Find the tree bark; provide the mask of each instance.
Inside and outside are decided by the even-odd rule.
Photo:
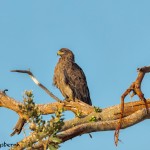
[[[86,104],[82,102],[75,102],[71,101],[69,102],[65,101],[63,102],[57,102],[46,104],[38,104],[37,106],[42,113],[43,115],[52,114],[59,109],[65,108],[65,110],[67,110],[71,111],[75,113],[81,112],[82,116],[82,118],[77,118],[77,117],[71,120],[67,121],[65,121],[65,123],[60,132],[57,136],[62,139],[62,143],[63,142],[70,139],[82,134],[94,132],[113,130],[115,130],[117,126],[118,122],[120,118],[120,105],[121,104],[102,109],[102,112],[95,112],[95,108]],[[129,127],[146,119],[150,119],[150,115],[147,112],[145,107],[145,103],[142,101],[134,101],[136,102],[131,102],[125,103],[124,108],[124,114],[123,116],[121,129],[123,129]],[[19,102],[16,100],[8,96],[4,93],[0,91],[0,107],[4,107],[12,110],[16,112],[22,119],[27,120],[30,118],[27,115],[23,114],[19,107],[19,105],[23,105],[23,103]],[[15,148],[16,149],[21,149],[25,148],[28,144],[30,142],[36,143],[37,141],[34,131],[33,133],[19,142]],[[95,122],[91,122],[90,120],[93,116],[96,118]],[[150,107],[150,99],[147,99],[147,103],[149,109]],[[43,138],[47,136],[48,135],[42,134],[41,133],[41,138]]]

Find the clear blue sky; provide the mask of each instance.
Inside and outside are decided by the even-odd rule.
[[[120,96],[129,85],[135,80],[137,73],[136,68],[150,64],[150,7],[150,0],[121,0],[71,0],[27,0],[23,1],[17,0],[1,0],[0,3],[0,75],[0,89],[9,89],[8,95],[20,101],[22,100],[23,91],[32,89],[34,93],[36,103],[55,102],[33,83],[27,75],[8,72],[13,69],[26,69],[30,68],[39,80],[50,89],[53,93],[62,98],[58,90],[52,86],[52,80],[54,68],[58,60],[56,53],[60,48],[65,47],[70,48],[74,53],[76,57],[76,61],[83,69],[87,77],[89,87],[93,104],[103,108],[120,103]],[[92,139],[87,135],[83,135],[67,142],[61,145],[60,150],[70,150],[83,149],[88,150],[92,149],[119,150],[130,150],[134,149],[139,150],[146,150],[149,145],[149,139],[150,121],[145,121],[122,131],[121,130],[120,138],[123,142],[116,148],[113,140],[114,132],[101,132],[93,133]],[[15,113],[2,107],[0,110],[0,142],[14,143],[22,139],[23,135],[11,137],[9,135],[18,118]],[[146,97],[150,97],[150,76],[146,75],[144,79],[142,88]],[[71,116],[68,112],[66,118]],[[128,97],[125,101],[131,101]],[[133,100],[137,100],[136,96]]]

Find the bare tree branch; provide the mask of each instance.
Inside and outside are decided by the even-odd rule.
[[[94,111],[94,109],[93,107],[86,104],[81,101],[79,102],[72,102],[64,101],[61,103],[57,102],[46,104],[37,104],[38,108],[43,115],[52,114],[59,110],[63,109],[71,111],[76,114],[80,113],[83,116],[87,115]],[[19,115],[19,119],[16,125],[12,134],[10,135],[12,136],[17,133],[18,135],[21,132],[22,128],[26,122],[26,121],[30,118],[21,111],[19,106],[23,106],[23,103],[19,102],[8,96],[2,91],[0,93],[0,107],[4,107],[10,109],[14,111]]]
[[[121,99],[121,105],[120,110],[121,108],[120,113],[121,111],[120,117],[120,121],[119,119],[118,125],[115,132],[114,136],[115,138],[115,142],[116,146],[117,146],[119,138],[119,131],[121,128],[122,124],[122,120],[124,113],[124,100],[127,95],[131,93],[129,92],[133,92],[132,97],[135,95],[137,95],[140,99],[140,100],[144,101],[147,112],[148,114],[149,112],[148,105],[145,97],[144,96],[144,95],[141,89],[141,84],[143,79],[145,75],[145,74],[150,72],[150,66],[146,67],[139,68],[137,69],[138,73],[138,75],[136,79],[124,93],[122,94]]]
[[[141,89],[141,84],[145,74],[150,72],[150,66],[146,67],[138,68],[138,76],[136,80],[131,85],[123,94],[121,97],[121,104],[102,109],[99,113],[96,108],[89,105],[81,101],[61,101],[54,95],[43,85],[39,82],[31,72],[26,70],[11,70],[14,72],[25,73],[29,75],[34,82],[36,84],[44,90],[50,96],[58,102],[46,104],[40,104],[36,105],[38,109],[42,115],[52,114],[60,110],[70,111],[79,116],[80,118],[76,117],[70,120],[64,122],[64,124],[57,134],[56,136],[64,142],[70,139],[83,134],[94,132],[113,130],[115,130],[114,140],[116,145],[118,144],[119,136],[119,130],[129,127],[142,121],[146,119],[150,119],[150,113],[149,115],[150,107],[150,99],[146,99]],[[19,119],[17,123],[11,136],[17,133],[18,134],[21,132],[22,128],[26,122],[31,118],[21,110],[19,106],[23,107],[25,104],[18,101],[6,95],[5,89],[4,91],[0,91],[0,107],[8,108],[14,111],[19,115]],[[32,133],[28,136],[23,139],[15,145],[12,149],[18,150],[25,149],[30,144],[32,144],[32,149],[44,149],[44,143],[51,143],[53,142],[48,132],[40,132],[37,140],[37,132],[32,130]],[[124,103],[125,98],[132,90],[133,95],[138,95],[141,101],[139,101]],[[44,139],[49,136],[49,139]],[[94,118],[94,122],[92,119],[90,118]]]
[[[15,135],[16,133],[19,134],[21,133],[19,132],[21,132],[23,127],[26,122],[26,120],[22,118],[19,117],[18,121],[17,122],[17,123],[13,129],[15,130],[11,133],[11,136]]]
[[[118,120],[112,120],[110,121],[102,121],[94,122],[82,123],[80,122],[81,124],[74,127],[75,126],[73,126],[67,130],[64,131],[56,136],[63,140],[61,141],[64,142],[73,138],[80,135],[87,133],[102,131],[115,130],[118,123]],[[139,110],[132,114],[124,118],[123,118],[122,122],[122,126],[121,128],[123,129],[131,126],[142,121],[148,117],[148,115],[144,107],[142,110]],[[36,133],[33,133],[33,134],[27,137],[21,141],[16,144],[18,145],[14,148],[22,149],[26,147],[27,145],[27,141],[33,142],[33,143],[37,142]],[[43,142],[39,144],[39,143],[32,148],[39,148],[43,147],[42,143],[47,141],[43,141]],[[41,138],[43,138],[48,135],[45,135],[41,133]],[[49,142],[51,142],[50,140]]]
[[[42,88],[46,93],[54,99],[59,102],[60,102],[62,101],[51,92],[42,84],[38,81],[31,71],[27,70],[11,70],[11,72],[15,72],[28,74],[35,84]]]
[[[74,132],[76,128],[81,127],[80,125],[85,125],[82,127],[87,125],[90,127],[91,124],[90,119],[93,115],[96,119],[96,122],[93,123],[94,126],[91,132],[95,132],[96,131],[92,131],[97,128],[96,127],[96,125],[101,124],[101,128],[103,128],[103,130],[114,130],[117,125],[118,121],[120,117],[120,105],[115,105],[101,110],[103,111],[99,113],[97,113],[93,107],[86,104],[82,102],[77,102],[69,101],[71,102],[64,101],[64,103],[54,102],[55,103],[43,104],[38,104],[37,106],[43,115],[51,114],[58,110],[63,108],[67,110],[71,111],[75,113],[81,112],[81,114],[86,117],[80,118],[75,118],[71,120],[67,121],[65,121],[65,123],[61,131],[64,134],[66,130],[66,135],[70,129],[74,130]],[[4,107],[12,110],[16,112],[23,119],[27,120],[30,118],[21,112],[19,105],[23,105],[23,103],[21,103],[8,96],[2,92],[0,92],[0,107]],[[123,119],[126,117],[133,117],[129,115],[135,114],[132,116],[140,117],[138,113],[137,112],[141,110],[145,110],[145,104],[141,101],[137,101],[133,102],[125,103],[124,108],[124,114]],[[128,121],[122,121],[124,122],[121,128],[123,128],[127,126],[128,126],[132,125],[127,123],[131,120],[128,119]],[[148,108],[150,108],[150,99],[147,99]],[[27,137],[27,142],[24,138],[27,144],[28,139],[30,141],[31,136]],[[139,122],[136,119],[135,122],[132,118],[133,123],[133,124]],[[32,135],[32,140],[34,136],[34,131]],[[73,137],[74,134],[69,135]],[[148,116],[144,116],[148,118],[150,117]],[[99,127],[97,131],[100,131]],[[90,131],[88,130],[87,134]],[[66,137],[64,137],[65,141]],[[139,120],[142,121],[142,120],[143,119]],[[44,137],[46,136],[45,134]]]

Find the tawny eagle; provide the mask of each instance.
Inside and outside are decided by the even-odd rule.
[[[91,98],[90,100],[90,95],[86,79],[85,75],[83,71],[75,62],[75,60],[74,55],[72,51],[66,48],[61,48],[57,53],[60,57],[58,62],[55,68],[54,72],[53,83],[61,92],[63,96],[67,99],[75,101],[76,100],[80,100],[90,105],[92,105]]]

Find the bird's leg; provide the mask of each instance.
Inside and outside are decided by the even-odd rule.
[[[70,102],[70,100],[68,99],[64,99],[64,101]]]
[[[72,96],[68,97],[67,95],[64,100],[70,102],[71,101],[75,102],[77,100]]]
[[[64,101],[70,102],[71,100],[67,97],[65,97]]]

